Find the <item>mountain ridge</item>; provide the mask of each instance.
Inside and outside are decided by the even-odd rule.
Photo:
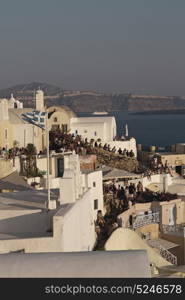
[[[185,109],[185,98],[177,96],[165,96],[147,95],[143,95],[127,93],[113,93],[111,94],[101,93],[94,91],[69,91],[55,85],[42,82],[30,82],[32,83],[21,84],[15,85],[11,87],[3,89],[0,89],[0,98],[10,98],[10,95],[13,93],[15,97],[19,100],[23,101],[25,107],[34,107],[34,91],[40,87],[44,92],[45,96],[46,105],[50,106],[57,105],[66,105],[70,107],[73,111],[78,112],[84,112],[105,111],[109,112],[114,111],[146,112],[153,111],[177,111]]]

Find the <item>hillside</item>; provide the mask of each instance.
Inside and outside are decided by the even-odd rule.
[[[9,88],[1,89],[0,92],[0,98],[10,98],[11,93],[13,93],[15,98],[19,100],[23,101],[25,107],[33,107],[34,105],[34,91],[38,89],[39,87],[44,91],[46,102],[47,100],[47,99],[52,101],[52,99],[59,99],[64,96],[63,95],[63,89],[54,85],[38,82],[31,82],[33,83],[23,84],[17,85]]]
[[[179,111],[185,109],[185,101],[184,97],[166,96],[145,95],[121,94],[110,94],[100,93],[93,91],[66,91],[59,87],[50,84],[37,82],[33,82],[33,83],[17,85],[12,87],[0,90],[0,98],[4,97],[9,98],[12,92],[16,98],[24,102],[25,107],[34,107],[34,91],[39,87],[44,91],[45,95],[46,104],[49,106],[54,105],[66,105],[76,112],[83,112],[106,111],[110,112],[113,111],[128,111],[132,112],[163,111],[169,111],[174,110]]]

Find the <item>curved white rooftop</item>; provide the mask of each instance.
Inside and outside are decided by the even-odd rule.
[[[153,263],[158,267],[170,265],[172,264],[170,263],[164,259],[161,255],[152,248],[146,244],[146,242],[140,238],[138,234],[132,230],[125,228],[118,228],[112,233],[110,237],[107,241],[105,245],[105,250],[111,251],[114,250],[138,250],[140,249],[144,250],[145,249],[147,251],[150,263]]]

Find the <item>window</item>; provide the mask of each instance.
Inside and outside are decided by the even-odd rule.
[[[62,124],[62,131],[63,133],[67,133],[67,124]]]
[[[8,129],[5,129],[5,138],[7,141],[8,137]]]
[[[93,187],[96,187],[96,182],[93,182]]]
[[[94,210],[98,209],[98,199],[95,199],[94,202]]]
[[[78,134],[78,130],[76,130],[75,133]]]
[[[95,130],[94,135],[97,136],[97,132]]]
[[[58,122],[58,120],[56,116],[53,121],[56,122]]]
[[[84,133],[87,133],[87,130],[84,130]]]

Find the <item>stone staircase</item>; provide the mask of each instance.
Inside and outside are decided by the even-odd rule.
[[[151,247],[156,249],[163,258],[169,262],[174,265],[177,265],[177,257],[170,252],[164,245],[162,245],[163,240],[159,239],[154,239],[156,240],[147,240],[147,244]],[[168,243],[167,241],[164,242]]]

